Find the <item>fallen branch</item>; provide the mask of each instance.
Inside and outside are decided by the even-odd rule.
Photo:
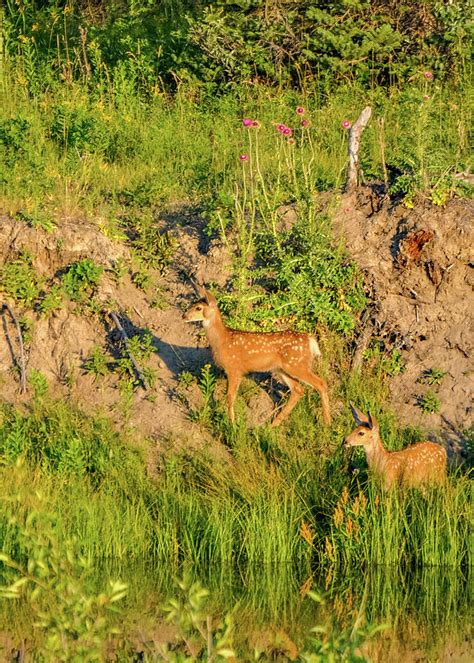
[[[7,310],[10,316],[16,327],[17,334],[20,351],[20,360],[19,364],[20,368],[20,393],[26,393],[27,388],[26,373],[26,361],[25,356],[23,339],[20,325],[18,320],[14,312],[8,303],[3,303],[3,310]]]
[[[349,163],[347,175],[347,179],[345,191],[349,192],[358,186],[358,175],[359,153],[361,134],[369,122],[372,112],[372,108],[368,105],[361,113],[359,117],[349,130],[349,145],[348,149],[349,157]]]
[[[131,361],[135,371],[138,377],[142,383],[144,389],[147,390],[149,389],[148,383],[144,374],[130,349],[129,344],[130,340],[119,320],[118,316],[113,312],[109,312],[109,314],[121,335],[128,355]]]

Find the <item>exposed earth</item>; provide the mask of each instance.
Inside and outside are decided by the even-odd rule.
[[[3,217],[0,226],[0,266],[16,258],[23,249],[31,254],[35,271],[51,284],[68,265],[88,256],[105,268],[96,297],[104,309],[95,315],[81,314],[71,302],[46,316],[26,311],[33,323],[26,350],[27,368],[37,368],[47,377],[53,396],[68,396],[87,409],[103,408],[119,426],[127,425],[163,445],[171,443],[191,446],[212,443],[207,434],[189,419],[190,410],[199,406],[201,395],[196,386],[185,386],[178,376],[184,371],[195,371],[212,359],[199,326],[184,323],[183,312],[195,298],[190,278],[225,286],[230,274],[232,256],[219,240],[210,241],[203,232],[204,222],[197,214],[183,213],[180,208],[155,221],[176,237],[176,249],[167,273],[159,278],[160,309],[134,282],[131,268],[118,280],[113,271],[118,261],[131,261],[130,247],[123,241],[108,239],[97,226],[85,221],[64,221],[52,232],[30,227],[24,221]],[[343,238],[349,253],[363,270],[373,303],[360,330],[360,341],[355,350],[355,365],[363,368],[363,352],[374,336],[381,338],[386,351],[400,350],[404,370],[391,379],[392,404],[402,422],[419,424],[458,447],[464,432],[472,423],[473,372],[470,358],[474,344],[473,323],[474,299],[472,201],[454,200],[439,208],[427,203],[411,210],[393,203],[374,188],[361,188],[350,196],[343,196],[333,216],[335,233]],[[112,373],[99,379],[84,370],[84,363],[94,346],[101,346],[111,354],[118,351],[118,333],[108,312],[115,311],[129,336],[148,327],[156,351],[149,362],[158,377],[152,390],[135,389],[132,407],[127,407],[118,386],[118,377]],[[19,395],[19,374],[11,368],[20,357],[14,325],[4,311],[0,349],[0,380],[3,400],[27,403],[31,394]],[[250,406],[249,420],[259,424],[271,415],[273,400],[261,389],[257,407]],[[423,414],[416,401],[429,389],[435,390],[440,403],[439,413]],[[435,369],[446,373],[436,385],[422,383],[427,371]],[[13,300],[5,299],[20,318],[23,312]],[[284,223],[291,223],[291,210],[285,211]],[[224,381],[219,381],[219,394],[224,391]]]

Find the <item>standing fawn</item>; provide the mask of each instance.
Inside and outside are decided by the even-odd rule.
[[[308,334],[289,332],[246,332],[234,330],[225,326],[214,295],[200,287],[199,292],[203,298],[191,307],[184,317],[187,322],[202,321],[205,329],[215,362],[224,369],[228,379],[227,399],[229,420],[235,421],[234,402],[242,378],[247,374],[253,372],[272,372],[278,375],[290,389],[290,398],[285,406],[274,420],[271,426],[277,426],[287,417],[303,395],[304,389],[301,383],[308,384],[320,393],[324,422],[330,424],[331,420],[327,385],[325,381],[313,373],[311,366],[314,358],[321,355],[316,339]]]
[[[390,452],[385,449],[381,439],[377,420],[368,413],[368,417],[350,403],[353,416],[358,426],[346,439],[345,447],[361,446],[365,449],[369,470],[382,479],[387,490],[398,484],[410,487],[419,487],[426,484],[443,483],[446,477],[446,467],[447,461],[445,449],[439,445],[429,442],[420,442],[400,451]]]

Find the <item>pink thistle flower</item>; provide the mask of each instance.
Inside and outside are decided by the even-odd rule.
[[[301,115],[305,113],[305,111],[304,107],[300,106],[299,105],[296,109],[296,113],[300,115]]]
[[[434,77],[433,72],[429,71],[425,71],[424,74],[425,79],[430,80],[432,80]]]
[[[301,127],[305,128],[309,126],[310,125],[310,121],[307,119],[303,119],[301,122]]]
[[[243,124],[243,126],[247,127],[252,125],[252,120],[249,118],[244,118],[242,122]]]
[[[248,161],[249,157],[247,154],[241,154],[239,157],[240,161],[244,162],[247,161]]]
[[[342,128],[347,129],[349,129],[351,126],[351,121],[347,120],[343,120],[341,123]]]
[[[287,127],[286,126],[282,132],[285,136],[291,136],[292,132],[291,128]]]
[[[259,121],[255,120],[253,120],[251,124],[251,126],[255,128],[259,128],[260,126],[260,125]]]
[[[283,133],[287,126],[281,123],[277,125],[277,130],[281,133]]]

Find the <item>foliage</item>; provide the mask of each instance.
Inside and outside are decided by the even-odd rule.
[[[41,280],[34,269],[32,256],[27,251],[21,251],[16,259],[4,263],[0,270],[0,288],[8,295],[18,302],[26,306],[31,307],[39,295],[41,288]]]
[[[430,389],[423,394],[418,397],[417,403],[424,413],[435,413],[439,411],[441,403],[438,397],[434,391]]]
[[[268,3],[263,0],[242,0],[236,3],[218,0],[180,3],[172,0],[165,3],[132,2],[120,3],[104,2],[91,20],[86,4],[75,2],[61,6],[54,2],[33,2],[19,6],[7,2],[4,21],[6,51],[21,73],[28,90],[34,93],[61,80],[69,84],[77,80],[99,90],[112,81],[115,98],[119,101],[130,93],[157,94],[162,88],[171,89],[184,82],[201,83],[211,92],[233,83],[255,81],[274,84],[291,83],[302,87],[316,80],[324,90],[340,82],[356,81],[389,85],[398,80],[406,80],[422,67],[433,68],[440,77],[455,77],[465,72],[472,52],[472,27],[464,20],[469,10],[468,0],[450,4],[434,0],[407,5],[376,0],[340,1],[328,4],[319,0],[297,0],[291,3]],[[110,150],[114,141],[96,118],[59,106],[52,129],[54,137],[72,147],[87,149],[91,143]],[[50,46],[56,44],[54,67],[51,63]]]
[[[130,336],[128,341],[126,349],[116,361],[115,369],[123,381],[130,383],[133,387],[140,385],[140,378],[137,376],[135,368],[129,354],[130,353],[134,356],[138,363],[147,362],[150,358],[154,351],[152,335],[148,328],[141,331]],[[146,379],[153,385],[156,377],[154,371],[150,368],[144,365],[143,370]]]
[[[2,495],[2,501],[16,501],[29,510],[24,523],[13,518],[9,524],[17,528],[17,538],[26,558],[24,563],[18,563],[7,554],[1,553],[0,560],[8,570],[7,577],[9,584],[0,588],[0,597],[7,599],[23,599],[34,615],[34,626],[43,633],[35,652],[43,661],[85,662],[105,661],[108,645],[112,636],[121,632],[118,626],[120,613],[115,604],[126,595],[127,586],[118,581],[112,583],[100,594],[90,593],[89,582],[92,570],[91,561],[82,556],[76,556],[73,544],[61,540],[56,519],[46,511],[43,497],[39,492],[32,496],[24,490],[15,496]]]
[[[95,379],[106,376],[109,369],[107,356],[102,348],[96,345],[91,351],[90,355],[85,359],[84,366],[85,371],[92,374]]]
[[[311,629],[313,635],[306,650],[301,655],[301,660],[307,663],[325,663],[329,661],[339,661],[343,663],[364,663],[368,660],[362,652],[362,648],[370,638],[374,637],[377,633],[386,629],[387,625],[361,627],[357,622],[345,631],[325,626],[316,626]],[[309,591],[309,597],[319,603],[324,603],[323,598],[315,592]]]
[[[432,368],[425,371],[418,381],[423,384],[427,384],[431,386],[440,384],[442,379],[448,373],[437,368]]]
[[[103,271],[103,267],[96,265],[91,258],[86,258],[75,263],[68,267],[62,277],[62,283],[64,290],[71,300],[81,302],[92,295],[99,283]]]
[[[198,582],[194,582],[186,576],[182,579],[176,581],[176,588],[177,592],[173,598],[169,599],[163,608],[167,621],[176,625],[181,643],[171,648],[167,645],[160,646],[158,653],[163,660],[173,662],[182,660],[179,650],[184,649],[183,654],[190,653],[189,643],[193,642],[193,648],[192,660],[201,660],[212,661],[216,659],[233,660],[235,656],[232,646],[233,625],[231,615],[227,613],[220,623],[214,624],[211,616],[206,610],[209,591]]]
[[[33,393],[34,399],[39,400],[47,394],[49,386],[47,380],[45,376],[39,369],[31,368],[29,372],[28,379],[30,384],[33,389]]]

